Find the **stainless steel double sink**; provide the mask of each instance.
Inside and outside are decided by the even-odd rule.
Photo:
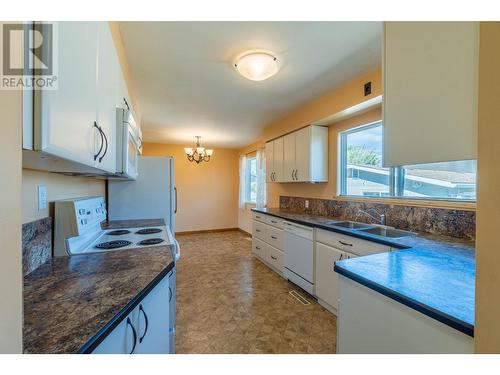
[[[416,236],[416,233],[408,231],[396,229],[392,227],[380,225],[362,223],[358,222],[350,221],[329,221],[324,224],[334,227],[359,231],[370,234],[388,238],[400,238],[412,236]]]

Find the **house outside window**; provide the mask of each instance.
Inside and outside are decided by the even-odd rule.
[[[340,133],[339,178],[339,187],[340,195],[371,197],[401,197],[413,199],[436,199],[476,201],[476,160],[471,160],[434,163],[388,168],[382,167],[383,144],[383,122],[375,122]]]
[[[247,172],[246,181],[246,199],[247,203],[256,203],[257,197],[257,157],[252,157],[247,159],[246,174]]]

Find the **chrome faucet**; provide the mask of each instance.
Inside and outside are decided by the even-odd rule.
[[[379,218],[376,217],[365,211],[361,209],[358,209],[358,212],[366,215],[379,222],[380,224],[385,226],[386,224],[386,215],[383,213],[379,215]]]

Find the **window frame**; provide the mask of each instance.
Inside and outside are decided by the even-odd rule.
[[[382,134],[384,130],[382,120],[378,120],[373,122],[361,125],[339,132],[338,137],[338,171],[337,196],[349,198],[373,200],[396,200],[415,201],[430,202],[434,201],[439,202],[448,202],[462,204],[475,204],[477,200],[477,194],[475,199],[459,199],[440,197],[430,197],[404,196],[404,166],[400,167],[389,167],[389,196],[383,197],[374,197],[359,195],[352,195],[346,194],[347,190],[347,139],[348,135],[380,126],[382,126]],[[477,193],[477,178],[476,180],[476,195]],[[383,140],[382,142],[382,150],[384,147]]]
[[[257,172],[258,165],[257,164],[257,159],[256,155],[251,157],[247,157],[246,162],[246,166],[245,171],[246,169],[245,184],[246,188],[245,189],[245,202],[248,204],[256,204],[258,199],[252,200],[251,199],[251,162],[255,160],[256,168],[256,173],[255,178],[257,179],[258,170]]]

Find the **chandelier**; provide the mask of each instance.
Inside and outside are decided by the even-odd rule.
[[[201,146],[201,136],[196,136],[196,144],[195,148],[188,147],[184,148],[185,154],[186,152],[187,157],[190,162],[195,162],[198,164],[201,162],[209,162],[211,157],[213,153],[213,149],[205,149],[205,148]]]

